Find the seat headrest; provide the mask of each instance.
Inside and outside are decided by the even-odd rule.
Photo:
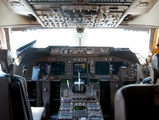
[[[158,120],[159,118],[158,114],[159,108],[159,87],[158,85],[146,84],[144,85],[134,84],[132,85],[127,85],[121,88],[116,92],[115,97],[115,102],[114,106],[115,110],[115,120]]]
[[[10,72],[10,66],[13,62],[13,58],[11,52],[8,50],[1,49],[0,52],[0,61],[1,67],[3,72],[8,73]]]

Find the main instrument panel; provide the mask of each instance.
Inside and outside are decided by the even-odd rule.
[[[118,62],[112,62],[98,61],[94,63],[78,62],[70,63],[68,64],[64,62],[50,62],[52,63],[46,62],[37,62],[36,65],[38,65],[40,68],[42,74],[45,75],[47,74],[46,69],[47,71],[47,66],[50,65],[51,65],[51,75],[64,75],[66,71],[66,74],[69,74],[69,72],[70,71],[72,70],[72,74],[71,72],[70,74],[75,75],[73,76],[77,76],[77,73],[80,72],[81,74],[81,76],[87,76],[89,74],[104,75],[108,75],[109,73],[110,66],[112,66],[114,69],[113,74],[118,74],[119,68],[124,65],[125,65],[125,62],[124,61]],[[73,65],[68,65],[71,64]],[[88,71],[87,69],[88,66]],[[68,61],[70,61],[69,59]],[[93,66],[90,66],[91,65]]]
[[[49,58],[47,57],[33,61],[27,64],[26,78],[29,80],[31,80],[32,72],[32,67],[35,66],[39,66],[40,70],[41,78],[46,76],[47,74],[47,69],[49,64],[51,66],[51,70],[50,77],[48,80],[61,80],[66,78],[69,79],[73,79],[77,78],[78,71],[79,73],[80,71],[80,76],[83,78],[96,78],[102,80],[110,80],[110,69],[113,69],[112,73],[114,76],[118,76],[118,73],[121,66],[126,66],[128,71],[127,72],[128,75],[132,77],[133,71],[132,69],[135,64],[132,62],[115,57],[114,56],[112,61],[108,61],[104,58],[106,57],[90,57],[78,58],[78,60],[77,62],[77,58],[63,57],[59,56],[57,57],[53,57],[53,61],[49,61],[47,60],[51,58],[49,56]]]
[[[80,73],[80,77],[87,80],[88,79],[92,79],[94,78],[102,80],[110,80],[112,79],[110,73],[115,76],[118,76],[119,70],[121,66],[125,66],[127,69],[127,75],[132,77],[134,73],[133,69],[136,63],[140,63],[134,53],[132,53],[129,49],[121,48],[116,49],[112,47],[58,47],[54,46],[56,47],[50,47],[46,49],[30,49],[25,55],[23,61],[22,59],[22,63],[24,62],[26,63],[24,63],[27,69],[25,73],[26,79],[31,80],[33,66],[39,66],[40,72],[40,79],[46,76],[47,74],[47,70],[48,66],[51,66],[51,70],[49,74],[49,79],[47,80],[59,80],[66,79],[75,80],[77,77],[79,71]],[[42,54],[47,54],[40,57],[38,57]],[[27,59],[31,59],[30,60],[26,61]],[[33,59],[30,58],[33,57]]]
[[[40,49],[32,48],[25,53],[22,57],[21,61],[22,69],[25,69],[24,76],[28,81],[37,80],[42,81],[43,86],[43,95],[46,94],[51,99],[51,94],[48,89],[52,90],[56,89],[52,87],[52,82],[58,81],[60,84],[57,90],[54,94],[58,91],[59,101],[60,105],[56,107],[58,107],[58,111],[57,120],[104,120],[103,111],[105,115],[108,109],[109,111],[109,107],[105,111],[101,104],[107,103],[109,105],[110,103],[109,101],[113,102],[113,94],[115,94],[115,90],[117,86],[120,87],[123,83],[122,81],[136,80],[136,76],[135,71],[136,67],[136,63],[140,63],[139,62],[135,54],[130,51],[129,49],[121,48],[116,49],[112,47],[69,47],[65,46],[61,47],[56,46],[52,46],[44,49]],[[110,88],[105,88],[107,83],[110,81]],[[109,94],[109,89],[111,93],[110,96],[105,94]],[[101,103],[101,98],[104,100]],[[47,98],[43,98],[44,100]]]

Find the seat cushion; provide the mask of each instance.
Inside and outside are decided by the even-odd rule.
[[[43,113],[45,109],[44,107],[31,107],[33,118],[33,120],[41,120],[42,118]]]

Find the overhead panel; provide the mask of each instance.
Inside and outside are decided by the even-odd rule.
[[[48,3],[51,4],[49,3],[56,4],[104,4],[102,3],[109,4],[120,4],[125,5],[123,4],[128,5],[130,5],[131,4],[133,0],[29,0],[27,1],[31,4],[45,4],[43,3],[48,4]]]
[[[122,24],[129,24],[127,23],[131,21],[129,20],[134,20],[136,16],[142,15],[149,12],[150,9],[155,5],[158,0],[105,0],[2,0],[5,5],[14,13],[30,17],[31,18],[30,20],[34,22],[37,20],[40,25],[44,27],[53,28],[75,28],[79,31],[84,30],[84,28],[100,28],[117,27]]]
[[[103,28],[108,27],[112,27],[116,26],[116,25],[122,16],[129,7],[133,1],[134,0],[28,0],[29,3],[33,8],[38,17],[43,23],[44,27],[59,28],[99,28],[99,27]]]

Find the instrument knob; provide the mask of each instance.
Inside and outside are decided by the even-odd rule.
[[[83,117],[79,120],[88,120],[84,117]]]
[[[91,116],[94,116],[94,113],[91,113]]]
[[[46,86],[44,89],[43,87],[43,91],[46,92],[47,90]]]

